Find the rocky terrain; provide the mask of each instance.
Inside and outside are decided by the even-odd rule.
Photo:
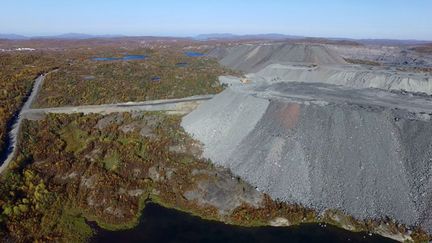
[[[221,64],[248,73],[247,78],[258,82],[321,82],[348,86],[356,88],[377,88],[391,90],[403,90],[413,92],[422,92],[432,95],[432,86],[430,81],[431,73],[427,72],[407,71],[403,69],[414,67],[410,65],[395,65],[402,62],[393,60],[404,56],[393,50],[400,47],[384,47],[380,49],[352,46],[333,46],[314,44],[278,44],[246,45],[240,45],[227,48],[218,48],[209,53],[219,59]],[[421,55],[417,53],[418,60],[432,60],[432,56]],[[365,65],[348,63],[347,60],[357,63],[373,63],[376,65]],[[424,68],[430,68],[432,65],[428,66],[429,61],[422,61],[426,66],[418,66]],[[414,55],[414,51],[410,51],[410,55]]]
[[[247,75],[248,79],[253,79],[257,81],[262,81],[271,83],[282,82],[294,82],[325,83],[348,86],[355,88],[377,88],[389,90],[403,90],[413,92],[419,92],[432,94],[432,85],[430,74],[426,73],[403,72],[380,67],[371,67],[365,68],[362,66],[318,66],[311,67],[307,66],[272,64],[254,74]]]
[[[432,111],[430,73],[397,72],[388,66],[380,67],[347,64],[339,53],[325,46],[267,44],[254,46],[249,45],[215,49],[210,55],[217,56],[222,64],[250,73],[244,78],[222,77],[221,81],[229,84],[229,88],[185,117],[181,123],[186,131],[204,144],[204,156],[217,164],[227,168],[273,198],[292,203],[296,203],[322,211],[329,209],[338,209],[360,219],[376,219],[389,218],[409,226],[419,226],[432,234],[432,132],[431,119]]]
[[[432,66],[432,56],[426,52],[425,47],[421,46],[416,46],[411,48],[406,46],[383,46],[379,45],[371,46],[353,46],[331,45],[327,45],[326,47],[332,50],[337,52],[345,58],[361,59],[379,62],[389,65],[398,66]]]

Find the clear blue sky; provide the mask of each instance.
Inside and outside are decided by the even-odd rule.
[[[205,33],[233,33],[242,34],[275,33],[323,37],[384,38],[432,40],[432,0],[273,0],[156,0],[150,1],[138,0],[0,0],[0,33],[13,33],[27,35],[47,35],[73,32],[78,33],[101,34],[150,35],[164,35],[187,36]]]

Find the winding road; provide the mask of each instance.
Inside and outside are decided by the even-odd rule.
[[[21,126],[23,119],[23,115],[26,111],[30,109],[30,108],[37,96],[41,87],[46,76],[45,74],[41,75],[36,79],[29,97],[28,98],[21,109],[19,116],[15,124],[13,124],[12,128],[13,129],[8,132],[8,138],[6,139],[10,139],[11,143],[12,150],[11,152],[7,157],[5,161],[3,161],[0,167],[0,175],[7,168],[9,164],[12,160],[16,153],[16,149],[18,140],[17,137],[21,128]]]
[[[95,113],[106,114],[120,112],[149,111],[164,111],[170,114],[186,114],[190,112],[203,102],[212,99],[214,95],[204,95],[173,99],[155,100],[140,102],[132,102],[113,104],[94,105],[63,107],[32,109],[31,107],[36,99],[45,79],[46,75],[45,74],[40,76],[36,79],[30,95],[19,113],[19,117],[8,133],[12,148],[11,152],[6,159],[0,166],[0,174],[4,172],[16,154],[18,137],[22,124],[23,120],[37,120],[42,119],[45,115],[50,113],[59,114],[65,114],[82,113],[86,114]]]

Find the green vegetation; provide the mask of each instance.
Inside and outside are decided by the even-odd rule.
[[[50,49],[55,45],[62,46],[59,51],[54,48],[49,51],[17,52],[0,52],[0,153],[3,147],[6,136],[6,125],[19,110],[32,87],[33,82],[38,75],[59,67],[58,72],[50,73],[47,77],[34,107],[48,107],[72,105],[114,103],[169,98],[177,98],[195,95],[218,93],[224,89],[218,82],[218,75],[236,73],[221,67],[216,60],[205,57],[188,57],[184,55],[184,47],[192,43],[169,44],[165,46],[156,45],[152,43],[149,48],[134,47],[128,50],[128,54],[144,54],[149,56],[147,60],[124,61],[93,61],[93,57],[104,57],[123,56],[125,51],[121,43],[87,43],[86,48],[82,48],[81,43],[55,42],[40,43],[36,41],[32,46],[49,49],[43,45],[48,45]],[[160,80],[152,80],[158,76]],[[185,66],[178,66],[179,62]]]
[[[165,206],[188,212],[201,217],[246,226],[268,225],[270,221],[278,217],[286,218],[291,224],[321,221],[355,230],[372,230],[380,225],[375,222],[360,222],[339,212],[330,212],[319,220],[315,211],[300,206],[277,202],[265,196],[261,207],[255,208],[245,203],[226,215],[220,215],[218,207],[185,198],[185,192],[199,188],[199,183],[205,181],[218,182],[220,171],[207,161],[200,159],[200,146],[183,131],[180,125],[181,117],[168,115],[158,112],[145,113],[98,115],[48,115],[45,119],[37,121],[25,121],[19,140],[19,153],[7,172],[0,180],[0,238],[18,242],[47,241],[84,242],[94,233],[86,221],[93,221],[105,229],[116,230],[131,228],[137,224],[146,200],[151,200]],[[217,76],[225,74],[236,74],[219,66],[216,61],[206,57],[192,58],[183,55],[184,45],[144,49],[140,47],[128,50],[128,54],[146,54],[150,56],[149,60],[99,62],[90,60],[96,56],[120,56],[125,51],[117,47],[76,48],[57,53],[53,52],[0,54],[1,73],[0,134],[4,139],[6,122],[20,107],[36,75],[59,66],[59,71],[49,74],[36,105],[40,107],[111,103],[180,97],[221,92],[223,88],[217,81]],[[403,227],[385,221],[391,232],[403,232]],[[424,233],[418,230],[414,234],[415,239],[427,239]],[[176,63],[189,63],[180,68]],[[363,61],[353,60],[358,63],[372,65]],[[152,80],[156,76],[162,80]]]
[[[0,187],[1,197],[0,205],[2,209],[1,217],[1,227],[0,236],[5,237],[12,237],[20,241],[34,241],[38,240],[45,241],[62,240],[66,238],[72,241],[82,241],[88,238],[92,233],[90,227],[85,223],[84,218],[78,215],[69,215],[63,205],[63,201],[62,197],[51,192],[49,192],[44,181],[34,171],[25,169],[22,173],[15,171],[9,172],[7,176],[3,179],[1,189]],[[7,234],[7,232],[13,232],[13,234]]]
[[[139,49],[133,50],[132,54],[141,54],[150,56],[145,60],[123,61],[93,61],[92,56],[119,56],[123,50],[114,50],[110,52],[102,51],[91,53],[82,53],[70,58],[68,65],[60,67],[59,71],[48,76],[42,89],[35,106],[40,107],[71,106],[90,104],[102,104],[161,99],[178,98],[195,95],[220,93],[223,88],[218,81],[219,75],[235,73],[221,67],[216,60],[206,57],[186,57],[180,47],[172,47],[168,49]],[[177,63],[187,63],[187,66],[179,67]]]
[[[110,170],[115,170],[119,165],[121,161],[121,160],[118,153],[117,152],[113,152],[109,154],[108,153],[104,160],[104,165],[105,169]]]
[[[189,155],[169,151],[169,147],[190,141],[179,128],[179,117],[163,115],[159,113],[132,114],[114,114],[106,116],[94,115],[50,115],[44,120],[31,122],[26,120],[21,136],[20,153],[8,172],[7,176],[2,179],[0,193],[2,211],[1,215],[4,234],[20,241],[26,241],[60,239],[67,241],[83,240],[92,234],[84,219],[95,221],[102,227],[115,230],[133,227],[138,221],[140,213],[144,206],[144,201],[157,186],[154,176],[149,176],[149,171],[169,165],[176,165],[176,161],[182,161]],[[151,132],[154,136],[143,138],[139,132],[144,129]],[[42,229],[36,230],[40,226],[36,221],[43,222]],[[123,129],[126,126],[133,129]],[[200,163],[197,159],[194,163]]]
[[[368,65],[373,66],[381,66],[381,63],[373,61],[368,60],[358,59],[344,58],[345,61],[352,64]]]
[[[1,153],[6,135],[6,127],[8,122],[23,104],[24,99],[31,90],[33,82],[37,75],[49,71],[55,67],[55,58],[51,55],[44,53],[0,53],[0,151]]]
[[[315,211],[298,206],[274,201],[265,196],[261,206],[256,208],[244,203],[226,215],[220,215],[218,207],[185,198],[185,191],[198,190],[201,181],[218,183],[220,171],[207,161],[200,158],[200,146],[183,131],[180,125],[181,116],[172,116],[157,112],[145,113],[98,115],[48,115],[45,119],[37,121],[25,121],[19,140],[19,153],[4,175],[0,179],[0,238],[6,241],[29,242],[84,242],[94,233],[87,221],[93,221],[105,229],[116,230],[132,228],[136,225],[147,200],[190,213],[205,218],[246,226],[268,225],[270,221],[278,217],[286,218],[291,224],[321,221],[354,230],[372,230],[384,224],[392,232],[405,232],[402,226],[388,220],[381,222],[360,222],[337,211],[330,211],[319,219]],[[118,41],[104,40],[72,41],[46,40],[42,42],[28,41],[27,45],[46,51],[0,53],[0,149],[5,136],[6,123],[21,106],[37,75],[58,67],[59,71],[48,74],[35,106],[46,107],[112,103],[183,97],[194,95],[219,93],[224,88],[218,82],[218,76],[237,73],[222,67],[213,59],[206,57],[185,57],[184,50],[196,49],[203,52],[199,44],[183,41],[171,42],[131,39]],[[92,57],[107,57],[122,56],[126,53],[133,55],[148,55],[149,59],[130,61],[93,61]],[[415,230],[412,236],[418,241],[429,240],[423,231]],[[346,59],[352,64],[380,65],[379,63],[362,60]],[[430,68],[421,68],[416,71],[430,72]],[[225,191],[221,194],[233,194]]]
[[[217,171],[209,162],[198,159],[199,150],[196,143],[186,135],[180,126],[180,117],[155,112],[149,113],[98,115],[50,115],[40,121],[25,121],[21,140],[21,152],[10,168],[8,175],[1,183],[3,187],[0,191],[2,202],[2,224],[5,234],[20,241],[60,239],[70,241],[83,240],[91,236],[91,230],[83,219],[97,222],[99,226],[112,230],[116,230],[134,227],[137,223],[145,200],[149,198],[161,204],[183,210],[210,219],[221,220],[218,209],[210,205],[203,205],[185,199],[184,193],[197,185],[197,181],[209,179],[217,180]],[[254,220],[264,223],[274,215],[267,212],[282,207],[267,198],[266,204],[269,211],[257,211],[245,205],[242,210],[237,210],[225,221],[238,224],[249,225]],[[23,226],[28,221],[22,221],[23,217],[30,218],[33,223],[39,220],[44,223],[39,231]],[[22,193],[20,184],[29,185],[29,181],[33,182],[32,190]],[[313,211],[297,211],[301,219]],[[206,171],[203,175],[193,174],[193,170]],[[296,207],[282,206],[294,212]],[[17,233],[16,228],[22,229]]]
[[[81,242],[87,239],[94,233],[85,220],[93,221],[105,229],[116,230],[131,228],[137,224],[142,210],[147,199],[165,206],[174,208],[206,218],[246,226],[257,226],[266,225],[275,218],[280,217],[286,218],[291,224],[319,221],[316,212],[300,206],[277,202],[265,196],[261,206],[256,208],[244,203],[236,208],[229,215],[221,215],[217,207],[184,198],[185,192],[199,188],[199,182],[218,182],[222,177],[217,174],[223,173],[207,161],[198,159],[200,152],[199,145],[186,134],[180,126],[181,116],[166,115],[158,112],[99,115],[48,115],[44,120],[34,121],[25,121],[20,140],[20,152],[7,174],[0,180],[1,236],[16,241],[54,241]],[[333,213],[325,216],[321,221],[342,226],[351,225],[353,230],[371,230],[377,227],[377,222],[358,222],[351,218],[338,213]],[[399,226],[391,225],[396,232],[404,230]],[[419,231],[417,238],[424,237],[423,233]]]

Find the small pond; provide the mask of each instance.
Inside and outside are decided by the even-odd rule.
[[[203,53],[190,51],[186,51],[188,52],[185,52],[185,55],[189,57],[201,57],[206,55]]]
[[[188,63],[184,62],[179,62],[181,63],[177,63],[176,66],[177,67],[187,67],[190,65]]]
[[[153,76],[151,79],[151,81],[156,82],[160,82],[161,81],[161,77],[157,76]]]

